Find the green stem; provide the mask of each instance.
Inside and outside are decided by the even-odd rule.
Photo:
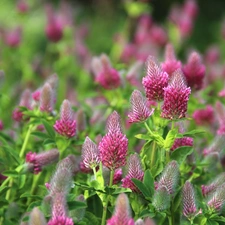
[[[32,185],[30,194],[32,195],[36,194],[34,193],[35,189],[36,187],[37,189],[37,185],[41,175],[41,173],[37,174],[39,175],[34,175]],[[27,204],[29,205],[31,203],[32,199],[33,198],[29,198],[29,200],[27,200]]]
[[[101,225],[105,225],[106,218],[107,212],[108,203],[110,199],[110,195],[108,195],[106,199],[105,204],[103,206],[103,214],[102,218]],[[115,170],[111,170],[110,173],[110,178],[109,187],[111,187],[113,183],[114,171]]]
[[[173,225],[172,217],[170,216],[168,216],[169,224],[169,225]]]
[[[170,151],[166,151],[166,162],[168,163],[170,160]]]
[[[151,154],[151,168],[153,168],[155,160],[156,148],[156,143],[154,140],[153,143]]]
[[[93,166],[93,171],[95,179],[96,181],[97,176],[96,172],[96,168],[94,167]]]
[[[32,123],[31,126],[30,124],[24,140],[20,153],[19,157],[22,158],[23,158],[26,148],[30,135],[33,127]]]
[[[172,121],[171,128],[171,130],[174,129],[175,123],[175,121]]]
[[[6,200],[9,201],[10,200],[10,196],[12,188],[13,183],[13,179],[12,177],[9,181],[9,189],[6,194]]]
[[[149,127],[145,121],[144,124],[149,133],[152,133]]]

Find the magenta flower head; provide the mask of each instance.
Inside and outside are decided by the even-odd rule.
[[[43,167],[58,161],[59,157],[59,151],[56,149],[51,149],[53,150],[49,150],[45,152],[43,152],[38,154],[34,152],[30,152],[26,154],[26,161],[28,170],[34,173],[35,174],[39,174],[37,173],[41,172]]]
[[[164,88],[168,85],[169,75],[165,72],[163,71],[154,57],[150,56],[149,56],[146,63],[147,71],[147,75],[142,79],[142,83],[144,87],[146,94],[146,96],[149,101],[153,100],[158,101],[162,101],[164,96]]]
[[[195,111],[194,110],[193,117],[197,125],[212,125],[214,121],[214,110],[212,106],[211,105],[207,105],[205,109],[199,109]]]
[[[212,196],[207,203],[210,209],[212,209],[219,213],[221,213],[222,210],[225,204],[225,184],[222,185],[216,189],[216,191],[214,192]]]
[[[144,173],[142,169],[140,160],[137,154],[133,154],[129,156],[128,163],[127,173],[126,177],[123,179],[122,180],[122,187],[126,188],[130,188],[133,192],[139,192],[139,190],[133,182],[132,179],[133,178],[137,179],[141,181],[143,180]]]
[[[128,197],[123,193],[121,193],[117,198],[115,209],[113,216],[107,221],[107,225],[135,225],[135,223],[131,216],[130,210]]]
[[[108,133],[104,136],[100,142],[98,148],[99,146],[100,159],[103,165],[110,169],[110,170],[114,170],[125,165],[126,164],[126,160],[128,145],[128,140],[124,134],[123,135],[122,130],[120,122],[120,118],[119,114],[115,111],[108,117],[107,124],[106,128]]]
[[[184,5],[183,8],[183,12],[189,16],[190,18],[195,19],[198,13],[198,6],[196,2],[196,0],[186,0]]]
[[[165,62],[164,62],[161,64],[163,71],[167,72],[167,73],[170,77],[174,71],[175,72],[177,69],[181,69],[182,65],[180,61],[177,60],[175,54],[174,49],[172,44],[168,44],[166,45],[165,54]]]
[[[49,222],[48,221],[48,225],[74,225],[73,220],[67,216],[68,213],[65,196],[63,193],[59,192],[57,193],[56,193],[52,199],[52,216]]]
[[[143,97],[141,92],[137,90],[134,90],[132,93],[130,100],[131,104],[131,110],[129,114],[128,115],[129,119],[129,123],[136,123],[144,121],[149,117],[151,116],[151,115],[154,111],[154,109],[150,110],[147,106],[146,101]]]
[[[21,39],[22,31],[21,27],[16,27],[18,28],[14,28],[13,30],[7,32],[5,38],[6,45],[7,45],[14,48],[19,46],[21,42]]]
[[[59,17],[53,12],[53,9],[51,5],[47,5],[46,8],[47,20],[47,24],[45,30],[46,35],[49,40],[53,42],[57,42],[61,40],[63,36],[63,26],[62,22],[61,22]]]
[[[178,70],[173,73],[170,81],[168,86],[164,88],[164,100],[162,108],[161,117],[168,119],[179,119],[184,118],[187,110],[187,105],[191,91],[190,87],[187,87],[185,80],[185,78],[181,70]]]
[[[211,182],[209,183],[211,184],[206,185],[202,185],[201,188],[203,196],[206,196],[204,197],[211,195],[214,191],[215,193],[215,190],[223,184],[225,183],[225,173],[223,173],[219,175]]]
[[[45,83],[41,91],[40,102],[40,110],[44,112],[48,112],[48,113],[52,112],[53,108],[53,101],[54,95],[53,97],[53,92],[52,88],[49,83]]]
[[[19,106],[22,106],[28,108],[26,109],[31,109],[31,91],[29,89],[25,89],[27,90],[24,90],[22,94],[20,99]],[[13,112],[12,118],[16,121],[19,122],[23,119],[23,114],[19,108],[15,108]]]
[[[183,215],[188,218],[190,219],[194,217],[197,213],[197,208],[195,194],[194,189],[192,185],[189,181],[186,181],[184,185],[182,193],[183,207]]]
[[[0,131],[4,129],[4,126],[2,120],[0,120]]]
[[[192,52],[189,56],[188,59],[188,63],[182,67],[184,68],[182,69],[187,81],[188,86],[189,86],[193,89],[198,90],[202,89],[203,85],[203,80],[205,76],[205,66],[202,64],[200,55],[196,52]]]
[[[189,137],[182,137],[184,138],[179,138],[175,139],[173,146],[171,147],[171,151],[173,151],[178,148],[184,146],[193,146],[193,138]]]
[[[160,189],[161,187],[165,187],[169,195],[171,195],[175,192],[178,185],[179,179],[179,167],[178,163],[174,160],[169,163],[168,163],[163,172],[158,182],[156,182],[156,190]]]
[[[118,72],[118,71],[113,68],[112,67],[109,58],[104,54],[103,54],[99,57],[94,57],[92,61],[92,70],[95,76],[95,81],[103,87],[103,88],[108,89],[113,89],[119,87],[121,83],[120,76]]]
[[[70,102],[68,100],[64,100],[61,106],[60,116],[60,120],[57,120],[53,126],[57,133],[68,138],[75,136],[76,132],[76,120],[73,119],[73,113],[72,111]]]
[[[117,168],[119,169],[116,169],[113,177],[113,184],[116,184],[120,182],[122,178],[122,173],[123,173],[121,168]]]
[[[33,208],[30,214],[29,224],[32,225],[47,225],[47,223],[45,219],[44,214],[40,211],[38,207],[34,207],[36,208]]]
[[[83,162],[86,168],[92,169],[97,167],[99,165],[100,161],[99,157],[99,153],[97,145],[88,137],[86,137],[84,143],[82,147],[82,156]]]

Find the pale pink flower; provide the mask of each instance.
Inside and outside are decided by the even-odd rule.
[[[183,209],[183,215],[188,218],[193,218],[197,214],[197,210],[196,199],[194,189],[192,185],[189,181],[186,181],[184,185],[182,193]]]
[[[30,152],[26,154],[26,160],[27,166],[29,171],[33,172],[35,174],[39,174],[37,173],[41,172],[43,167],[53,163],[57,161],[58,161],[59,157],[59,152],[57,149],[53,149],[45,152],[39,153],[38,154],[34,152]]]
[[[168,85],[168,81],[169,77],[167,73],[162,71],[162,70],[155,58],[151,56],[149,56],[146,63],[147,71],[147,75],[143,78],[142,83],[144,87],[146,94],[146,96],[150,102],[152,100],[158,101],[162,101],[164,96],[164,88]]]
[[[196,0],[186,0],[183,7],[183,13],[188,15],[190,18],[195,19],[198,13],[198,6]]]
[[[130,100],[131,104],[131,110],[129,114],[128,115],[130,124],[131,123],[136,123],[144,121],[149,117],[151,116],[154,111],[154,109],[152,109],[150,110],[147,106],[146,101],[143,97],[141,92],[137,90],[134,90],[132,93]]]
[[[53,126],[57,133],[61,134],[59,135],[65,136],[69,138],[75,136],[76,132],[76,120],[73,119],[73,114],[70,102],[68,100],[64,100],[61,106],[60,116],[60,120],[57,120]]]
[[[16,27],[18,28],[14,28],[14,29],[7,32],[5,36],[5,40],[6,44],[7,45],[11,47],[18,47],[20,45],[21,41],[22,32],[21,27]]]
[[[139,190],[133,182],[132,179],[134,178],[139,180],[142,181],[144,176],[144,172],[143,172],[140,160],[137,154],[131,154],[128,160],[127,173],[127,175],[122,180],[122,187],[126,188],[130,188],[133,192],[139,192]]]
[[[46,112],[50,113],[53,110],[54,96],[52,88],[49,83],[46,82],[43,87],[41,91],[40,104],[40,110]]]
[[[173,74],[170,81],[168,86],[164,88],[164,100],[162,108],[161,117],[168,119],[179,119],[184,118],[187,110],[187,105],[191,91],[190,87],[187,87],[185,80],[185,79],[181,70],[176,70]]]
[[[30,214],[29,223],[31,225],[47,225],[47,223],[45,219],[44,214],[40,211],[38,207],[34,207],[31,212]]]
[[[128,197],[123,193],[121,193],[117,198],[115,209],[113,216],[107,221],[107,225],[135,225],[135,223],[131,216],[130,210]]]
[[[207,50],[205,54],[205,59],[206,63],[211,64],[218,62],[220,58],[220,50],[218,46],[214,45],[212,46],[210,46]]]
[[[82,156],[83,162],[86,168],[88,168],[92,169],[98,166],[100,162],[99,155],[99,153],[97,145],[88,137],[86,137],[84,143],[82,147]]]

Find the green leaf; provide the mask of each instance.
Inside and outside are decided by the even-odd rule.
[[[176,138],[178,131],[178,129],[176,128],[171,130],[168,132],[168,133],[164,142],[164,149],[168,151],[170,150],[173,145],[174,142]]]
[[[206,225],[219,225],[219,223],[215,222],[217,221],[211,220],[207,220]]]
[[[117,187],[113,193],[111,194],[113,195],[117,195],[121,193],[128,193],[133,191],[129,188],[125,188]]]
[[[42,200],[42,197],[38,195],[33,195],[27,192],[26,192],[19,197],[21,198],[26,198],[24,197],[28,198],[32,198],[40,200]]]
[[[77,201],[70,201],[72,202],[68,202],[69,210],[71,210],[80,209],[87,208],[87,204],[85,202]]]
[[[148,135],[152,138],[151,139],[155,141],[159,147],[164,147],[164,140],[162,136],[158,133],[157,132],[153,132]]]
[[[196,137],[196,135],[203,134],[207,132],[205,130],[197,129],[195,130],[194,130],[187,132],[183,133],[183,136]]]
[[[3,196],[3,192],[4,193],[9,189],[11,188],[8,186],[0,186],[0,192]]]
[[[193,152],[193,148],[189,146],[184,146],[179,148],[178,148],[174,151],[172,152],[171,156],[171,160],[175,160],[180,164],[181,164],[185,161],[186,157],[192,153]]]
[[[125,4],[125,8],[127,12],[129,15],[129,16],[133,17],[137,17],[141,15],[146,12],[149,12],[150,9],[149,4],[140,2],[126,2]]]
[[[146,134],[138,134],[134,136],[138,139],[145,140],[151,140],[150,136]]]
[[[45,140],[44,139],[43,145],[55,145],[55,141],[53,139],[49,139],[49,138]]]
[[[18,178],[20,179],[18,179],[19,189],[23,188],[26,182],[26,175],[22,174],[24,175],[20,175]]]
[[[17,171],[13,170],[11,171],[7,170],[9,171],[5,171],[2,173],[4,176],[13,177],[18,177],[18,175],[19,175]]]
[[[54,139],[55,137],[55,132],[53,126],[49,124],[46,120],[42,120],[42,122],[46,130],[50,137]]]
[[[15,149],[9,146],[3,146],[3,149],[7,152],[5,153],[9,153],[14,159],[17,163],[18,164],[22,163],[21,162],[21,160],[18,153],[15,151]]]
[[[41,139],[44,139],[49,138],[49,135],[45,133],[37,131],[35,131],[30,134],[33,135]]]
[[[146,170],[144,175],[143,182],[145,186],[146,186],[148,190],[151,194],[151,197],[154,193],[154,180],[151,173],[149,169],[147,170]]]
[[[143,184],[140,180],[136,179],[133,178],[132,180],[135,185],[142,193],[146,198],[150,198],[151,197],[151,193],[144,183]]]

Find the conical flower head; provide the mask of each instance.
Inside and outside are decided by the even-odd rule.
[[[131,154],[128,160],[128,168],[126,177],[123,179],[122,180],[122,187],[129,188],[134,192],[139,192],[139,190],[133,182],[132,179],[133,178],[137,179],[141,181],[143,180],[144,173],[142,169],[140,160],[137,154]]]
[[[209,207],[209,208],[213,209],[218,212],[220,213],[222,210],[225,204],[225,184],[224,184],[217,188],[217,189],[213,194],[211,198],[207,203]]]
[[[121,85],[120,76],[117,70],[113,68],[112,67],[109,58],[104,54],[103,54],[98,58],[94,58],[92,63],[93,71],[95,74],[95,81],[100,84],[100,85],[106,89],[112,89],[116,88]]]
[[[124,134],[119,132],[114,132],[116,133],[107,133],[102,139],[98,146],[100,155],[100,159],[103,165],[110,169],[110,170],[114,170],[125,165],[126,163],[126,159],[128,147],[128,140]]]
[[[179,119],[185,117],[185,116],[187,109],[187,105],[191,91],[190,87],[187,87],[186,84],[185,79],[181,71],[182,70],[178,70],[173,73],[173,74],[168,86],[164,88],[164,100],[162,108],[161,117],[168,119]]]
[[[193,118],[195,121],[197,125],[211,125],[214,121],[214,110],[212,106],[211,105],[207,105],[205,109],[201,109],[195,110],[193,114]]]
[[[57,120],[53,126],[57,133],[58,133],[63,136],[70,138],[74,136],[75,136],[76,132],[76,120],[73,119],[73,113],[72,111],[70,102],[68,100],[64,100],[61,106],[60,116],[60,120]]]
[[[194,189],[192,185],[189,181],[186,181],[184,185],[182,194],[183,206],[183,213],[185,217],[190,218],[194,217],[197,213],[197,210],[196,201]]]
[[[162,70],[155,58],[151,56],[149,56],[146,63],[147,71],[147,75],[142,79],[142,83],[144,87],[146,94],[146,96],[150,102],[152,100],[158,101],[162,101],[164,96],[164,89],[168,84],[169,77],[167,73],[162,71]]]
[[[29,225],[47,225],[47,223],[45,219],[44,214],[40,211],[38,207],[34,207],[36,208],[33,208],[30,214]]]
[[[45,152],[43,152],[38,154],[34,152],[31,152],[27,153],[26,158],[26,162],[28,165],[28,170],[34,173],[35,174],[39,174],[37,173],[41,172],[43,167],[58,161],[59,157],[59,151],[56,149],[51,149],[53,150],[49,150]]]
[[[188,59],[188,63],[182,67],[184,68],[182,69],[185,76],[188,84],[192,89],[199,90],[202,88],[203,84],[203,80],[205,76],[205,66],[202,64],[200,55],[196,52],[192,52],[194,53],[191,53]]]
[[[166,186],[161,185],[156,191],[155,189],[155,194],[154,192],[152,203],[154,207],[155,207],[157,211],[162,211],[168,209],[170,205],[171,196],[169,192],[169,191]]]
[[[40,103],[40,110],[43,111],[48,112],[52,112],[53,108],[53,100],[54,96],[53,95],[53,91],[49,83],[45,83],[43,87],[41,92]]]
[[[122,133],[121,121],[120,116],[116,111],[113,111],[109,116],[107,120],[106,127],[106,132],[109,133],[113,133],[120,132]]]
[[[128,197],[123,193],[121,193],[118,197],[116,203],[115,210],[113,216],[107,221],[107,225],[135,225],[135,223],[131,216]]]
[[[100,161],[99,157],[99,153],[97,145],[88,137],[86,137],[84,143],[82,147],[82,156],[83,162],[86,168],[88,168],[92,169],[98,166]]]
[[[221,185],[225,183],[225,172],[219,175],[208,185],[202,185],[201,187],[203,196],[207,196],[211,194],[216,191],[217,188],[221,186]]]
[[[48,223],[48,225],[72,225],[74,224],[72,219],[68,217],[67,216],[68,211],[67,208],[66,201],[64,193],[58,192],[60,193],[55,193],[55,194],[52,200],[52,215],[51,219]]]
[[[75,158],[73,155],[69,155],[58,163],[56,170],[51,179],[51,181],[49,186],[49,190],[50,196],[53,196],[54,198],[55,193],[63,193],[67,194],[70,190],[71,189],[73,172],[75,165]]]
[[[141,92],[137,90],[134,90],[132,94],[130,99],[131,105],[131,110],[129,114],[128,113],[129,121],[130,123],[141,122],[145,120],[149,117],[151,116],[151,115],[154,111],[154,109],[151,110],[147,107],[145,99],[143,97]]]
[[[161,188],[162,187],[166,187],[167,190],[170,195],[174,193],[176,190],[179,180],[179,167],[178,163],[174,160],[169,163],[168,163],[163,172],[158,182],[157,183],[157,190]]]
[[[176,59],[174,49],[172,44],[168,44],[166,45],[165,54],[165,62],[162,63],[162,67],[163,71],[167,72],[167,73],[170,77],[177,69],[181,69],[182,65],[180,61],[176,61],[178,60]]]
[[[178,148],[184,146],[193,146],[193,138],[189,137],[184,137],[182,138],[176,138],[172,147],[171,146],[171,151],[173,151]]]

